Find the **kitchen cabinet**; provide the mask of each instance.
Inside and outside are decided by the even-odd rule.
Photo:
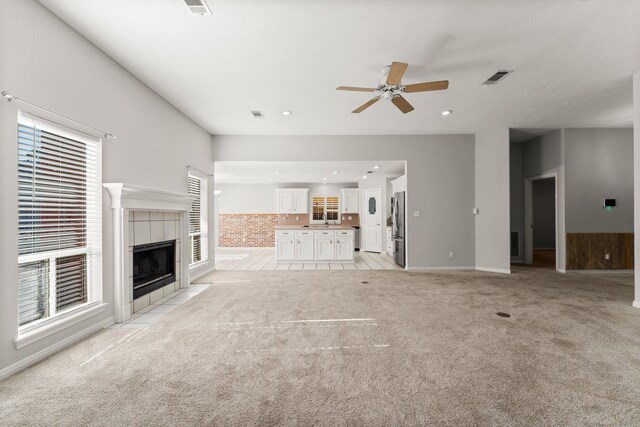
[[[282,260],[291,260],[295,259],[295,239],[293,231],[279,231],[277,235],[276,242],[276,253],[277,259]]]
[[[309,189],[289,189],[283,188],[281,189],[276,189],[278,214],[308,214],[309,210],[308,201],[308,197]]]
[[[353,260],[354,242],[353,235],[348,236],[336,236],[335,255],[335,260]]]
[[[333,228],[321,226],[317,227],[312,226],[287,229],[276,229],[276,261],[293,262],[326,261],[338,260],[342,262],[354,262],[355,230],[338,226]]]
[[[314,260],[314,237],[298,237],[297,235],[295,242],[296,247],[295,256],[295,260]]]
[[[316,254],[315,259],[318,260],[334,260],[334,237],[315,237]]]
[[[342,200],[341,209],[341,213],[359,213],[359,189],[341,189]]]

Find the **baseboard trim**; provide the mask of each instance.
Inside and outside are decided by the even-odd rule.
[[[102,329],[103,329],[115,323],[115,319],[112,315],[111,317],[90,326],[54,344],[28,356],[0,370],[0,380],[7,378],[24,369],[70,346]]]
[[[586,269],[582,270],[570,270],[568,271],[578,273],[599,274],[608,274],[612,272],[619,273],[634,273],[634,269],[605,269],[591,270]]]
[[[214,271],[215,271],[215,265],[212,265],[207,268],[199,270],[195,270],[194,272],[190,272],[189,277],[190,283]]]
[[[479,271],[496,273],[507,274],[511,274],[511,270],[509,269],[501,269],[485,267],[480,267],[476,266],[475,269]]]
[[[633,301],[632,305],[635,309],[636,308],[640,309],[640,301]]]
[[[444,271],[451,270],[449,271],[469,270],[473,270],[476,268],[473,266],[444,266],[442,267],[407,267],[406,270],[409,271]]]

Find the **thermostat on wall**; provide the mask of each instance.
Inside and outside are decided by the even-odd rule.
[[[611,208],[616,206],[616,199],[612,198],[605,198],[604,201],[604,207],[607,208]]]

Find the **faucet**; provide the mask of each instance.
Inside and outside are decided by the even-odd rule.
[[[327,214],[325,213],[323,213],[322,219],[324,220],[324,224],[327,225],[328,225],[328,223]]]

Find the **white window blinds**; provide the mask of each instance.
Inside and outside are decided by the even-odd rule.
[[[332,221],[339,222],[339,196],[335,195],[314,195],[312,198],[312,212],[311,223],[316,222],[317,223],[327,221]]]
[[[38,323],[81,305],[101,299],[101,154],[100,141],[34,118],[21,113],[18,124],[18,195],[19,199],[18,248],[19,280],[19,325],[23,327]]]
[[[190,263],[191,265],[208,260],[208,221],[207,208],[208,204],[207,179],[206,177],[197,176],[190,172],[188,176],[188,193],[194,198],[189,216]]]

